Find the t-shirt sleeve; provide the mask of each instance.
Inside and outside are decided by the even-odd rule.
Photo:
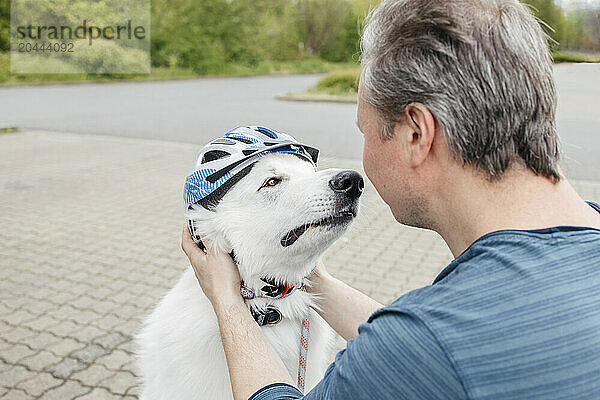
[[[323,379],[307,394],[303,397],[298,390],[288,385],[274,384],[259,390],[253,395],[252,400],[280,400],[287,399],[324,400],[369,399],[388,400],[416,399],[425,400],[458,400],[467,398],[461,381],[448,357],[437,339],[420,319],[411,313],[384,308],[371,315],[368,322],[360,325],[358,338],[348,341],[347,348],[337,354],[334,361],[328,368]]]

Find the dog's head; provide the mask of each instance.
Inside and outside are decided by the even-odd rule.
[[[188,211],[188,218],[195,221],[201,235],[210,238],[214,245],[224,251],[234,251],[243,278],[268,276],[287,281],[297,281],[308,274],[324,251],[342,235],[357,214],[364,183],[360,174],[351,170],[331,169],[316,171],[311,163],[299,157],[289,154],[270,154],[253,164],[250,171],[230,188],[216,206],[209,210],[196,205]]]

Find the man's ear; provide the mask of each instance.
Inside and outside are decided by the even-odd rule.
[[[421,103],[410,103],[406,108],[404,114],[404,134],[407,141],[408,154],[411,167],[417,167],[423,163],[432,150],[432,146],[436,131],[436,122],[434,116],[426,106]]]

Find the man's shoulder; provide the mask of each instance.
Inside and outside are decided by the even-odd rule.
[[[596,273],[600,258],[600,231],[581,227],[558,227],[534,231],[506,231],[492,234],[469,249],[449,265],[431,285],[410,292],[373,314],[368,320],[376,325],[380,317],[391,326],[396,319],[406,332],[420,331],[422,336],[436,342],[443,351],[469,393],[486,393],[495,388],[509,389],[501,381],[511,376],[523,360],[533,365],[547,359],[554,360],[547,365],[565,365],[576,358],[578,364],[571,367],[573,373],[588,374],[598,362],[589,354],[600,351],[600,340],[590,332],[597,332],[600,309],[596,306],[600,301],[600,275]],[[559,377],[552,368],[542,368],[537,372],[551,381],[557,381]],[[485,379],[480,378],[483,370],[491,372]]]
[[[369,321],[385,313],[397,313],[408,314],[418,318],[436,334],[445,335],[449,330],[464,332],[478,324],[486,324],[498,314],[512,309],[527,308],[531,314],[544,311],[541,305],[553,302],[557,293],[595,293],[593,288],[600,284],[600,276],[595,272],[600,258],[600,231],[576,227],[560,227],[531,231],[510,231],[494,232],[473,245],[444,269],[432,284],[406,293],[387,306],[374,312]],[[567,305],[576,299],[567,299]]]

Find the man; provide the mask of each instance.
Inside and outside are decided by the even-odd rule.
[[[324,295],[321,316],[349,342],[327,371],[323,380],[304,399],[600,399],[600,206],[584,203],[565,179],[558,167],[559,150],[555,126],[556,99],[549,51],[544,34],[530,12],[515,0],[386,0],[372,13],[363,36],[363,71],[360,84],[357,123],[365,138],[363,161],[367,175],[400,223],[435,230],[443,237],[456,259],[427,287],[410,292],[385,307],[319,269],[312,275],[313,289]],[[185,229],[182,244],[218,317],[235,399],[263,400],[302,398],[282,363],[250,315],[239,294],[239,277],[228,255],[199,252]]]

